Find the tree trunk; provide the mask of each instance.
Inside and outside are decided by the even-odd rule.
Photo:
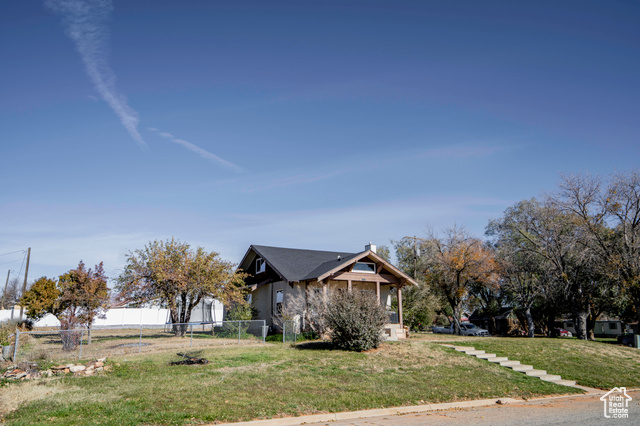
[[[576,330],[577,338],[581,340],[587,340],[587,324],[588,312],[581,311],[576,314]]]
[[[550,337],[557,337],[557,334],[555,330],[555,317],[550,315],[547,318],[547,335]]]
[[[89,324],[88,327],[88,342],[87,340],[88,345],[90,345],[92,340],[92,331],[91,324]]]
[[[460,308],[456,306],[457,307],[453,307],[454,330],[454,334],[457,335],[462,335],[460,323]]]
[[[527,337],[532,338],[534,338],[535,330],[535,328],[532,314],[531,313],[531,307],[527,306],[524,311],[525,319],[526,317],[527,329]]]

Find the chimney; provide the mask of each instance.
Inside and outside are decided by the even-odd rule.
[[[369,244],[365,246],[365,251],[373,251],[371,252],[376,253],[377,247],[376,249],[376,245],[369,242]]]

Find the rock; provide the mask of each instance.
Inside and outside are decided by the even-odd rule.
[[[109,371],[111,370],[111,366],[110,365],[106,365],[103,367],[104,371]]]
[[[103,367],[99,367],[95,369],[96,372],[100,372],[104,370],[104,369]]]
[[[57,366],[51,367],[51,370],[55,371],[60,370],[65,370],[63,369],[68,368],[64,365],[59,365]]]
[[[98,361],[96,362],[102,362],[102,363],[106,362],[106,358],[100,358],[96,360]]]
[[[70,373],[70,369],[69,368],[65,368],[63,371],[64,374],[66,374]]]
[[[93,364],[89,364],[86,368],[86,370],[94,370],[94,368],[95,368]]]
[[[89,375],[93,375],[95,372],[95,370],[93,369],[88,369],[84,371],[84,374],[88,376]]]
[[[71,369],[69,368],[74,367],[74,364],[68,364],[64,366],[66,367],[64,368]]]
[[[104,366],[104,362],[102,361],[96,361],[94,365],[95,365],[96,368],[102,367]]]
[[[47,377],[52,377],[53,373],[52,370],[46,370],[42,372],[42,376]]]
[[[83,371],[87,368],[85,366],[81,365],[75,365],[69,368],[70,373],[71,372],[74,373],[78,373]]]

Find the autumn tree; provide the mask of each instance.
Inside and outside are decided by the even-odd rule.
[[[427,283],[440,292],[449,305],[453,313],[453,321],[455,334],[461,334],[460,327],[460,321],[463,303],[467,301],[471,284],[479,282],[492,282],[495,278],[495,261],[492,251],[480,240],[471,236],[465,229],[455,226],[445,231],[444,237],[439,237],[433,234],[426,239],[426,243],[423,247],[426,264],[425,276]]]
[[[246,274],[236,272],[233,264],[220,259],[218,253],[205,251],[201,246],[194,250],[188,244],[172,239],[172,240],[151,242],[144,247],[128,254],[125,269],[118,279],[117,289],[120,299],[141,302],[156,302],[164,304],[168,307],[176,336],[182,336],[186,332],[193,308],[197,306],[204,297],[212,297],[221,301],[225,306],[229,307],[236,303],[244,303],[242,290]]]
[[[78,267],[60,276],[58,280],[43,277],[37,280],[25,294],[20,301],[27,309],[27,316],[32,319],[37,320],[48,314],[54,315],[60,322],[60,330],[71,330],[80,325],[84,325],[89,329],[88,342],[91,343],[91,327],[95,319],[104,316],[109,300],[109,291],[107,285],[107,278],[104,272],[102,262],[91,269],[86,269],[85,264],[80,260]],[[66,349],[73,349],[74,345],[67,342]],[[62,333],[64,343],[69,334]]]

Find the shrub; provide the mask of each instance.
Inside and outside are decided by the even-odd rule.
[[[18,322],[15,320],[8,320],[0,322],[0,346],[5,346],[10,344],[9,336],[15,333],[15,331],[18,326]]]
[[[339,348],[356,351],[363,351],[378,347],[383,340],[383,329],[388,317],[385,310],[377,301],[374,295],[357,291],[351,293],[345,292],[334,294],[329,298],[326,315],[327,324],[331,330],[331,338],[334,344]]]

